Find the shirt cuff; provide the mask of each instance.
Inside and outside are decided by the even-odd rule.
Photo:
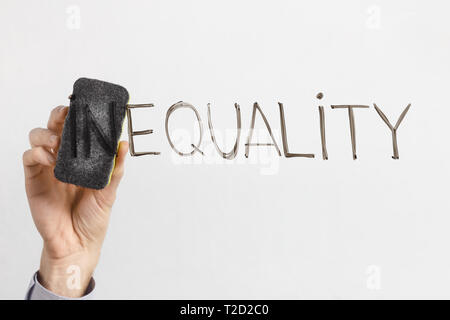
[[[85,295],[79,298],[71,298],[58,295],[48,290],[41,285],[38,281],[37,276],[38,272],[36,272],[30,282],[26,296],[25,295],[25,300],[89,300],[93,299],[93,295],[95,287],[95,281],[92,277],[86,290]]]

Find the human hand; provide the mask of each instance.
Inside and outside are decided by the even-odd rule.
[[[29,137],[31,146],[23,155],[23,162],[25,174],[25,186],[30,208],[34,222],[43,240],[43,248],[38,276],[39,282],[47,289],[59,295],[69,297],[81,297],[85,292],[98,261],[103,241],[106,234],[111,208],[115,200],[117,189],[124,172],[124,163],[129,143],[125,141],[120,142],[114,169],[108,186],[101,190],[89,189],[62,182],[56,179],[53,172],[65,118],[68,112],[68,107],[60,106],[52,110],[47,128],[36,128],[30,131]],[[80,286],[75,288],[67,284],[69,277],[68,268],[74,266],[80,271]]]

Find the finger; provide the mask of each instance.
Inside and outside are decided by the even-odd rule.
[[[116,190],[123,176],[124,172],[124,166],[126,155],[128,151],[128,142],[126,141],[122,141],[119,143],[119,147],[115,161],[115,166],[112,174],[110,183],[107,188],[111,189]]]
[[[51,111],[50,117],[48,121],[47,127],[52,131],[53,131],[58,134],[61,134],[64,124],[65,119],[68,113],[69,107],[63,106],[58,106]]]
[[[45,147],[34,147],[34,148],[27,150],[23,155],[23,161],[24,167],[31,167],[39,165],[48,166],[53,166],[55,163],[55,156],[44,148]]]
[[[29,134],[29,139],[31,147],[37,147],[41,146],[46,147],[51,149],[55,149],[58,146],[59,142],[59,136],[55,134],[55,133],[48,129],[40,128],[36,128],[32,130],[31,130]]]

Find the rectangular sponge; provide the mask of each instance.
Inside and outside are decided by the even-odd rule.
[[[60,181],[92,189],[102,189],[108,185],[114,165],[115,158],[126,112],[126,107],[130,96],[124,87],[110,83],[92,79],[80,78],[74,83],[73,93],[70,97],[70,103],[69,112],[65,120],[60,147],[54,171],[55,177]]]

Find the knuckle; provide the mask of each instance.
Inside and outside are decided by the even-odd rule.
[[[32,141],[34,139],[38,132],[40,128],[33,128],[29,133],[29,140]]]
[[[32,148],[31,151],[31,156],[34,160],[38,160],[40,156],[40,148],[38,147],[34,148]]]
[[[114,174],[115,177],[119,179],[121,179],[123,177],[124,173],[124,169],[122,168],[116,168]]]
[[[22,160],[25,161],[25,160],[28,156],[31,150],[29,149],[25,151],[24,151],[22,156]]]
[[[29,138],[30,142],[35,144],[39,144],[43,142],[44,138],[47,138],[47,136],[49,132],[47,129],[41,128],[33,128],[29,133]]]

